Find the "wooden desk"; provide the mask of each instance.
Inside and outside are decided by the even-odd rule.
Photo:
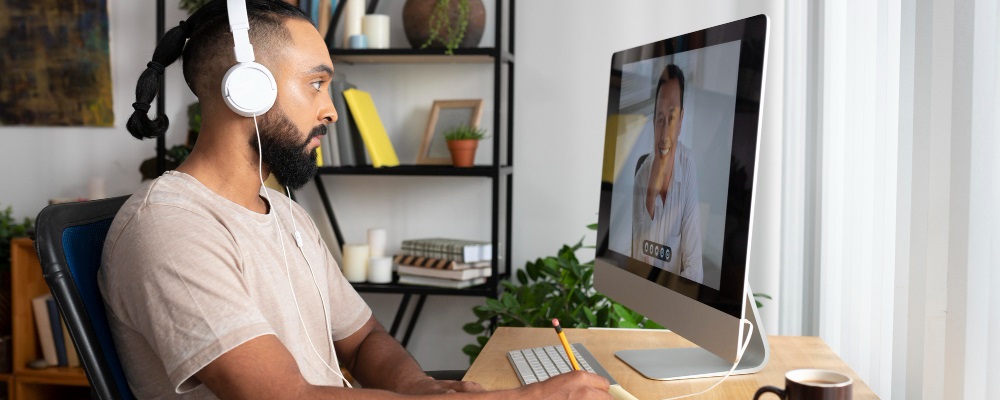
[[[639,399],[659,399],[699,392],[715,383],[720,377],[672,381],[659,381],[646,379],[614,356],[615,351],[626,349],[693,347],[694,344],[669,331],[614,330],[596,329],[564,329],[570,343],[583,343],[620,385]],[[784,374],[789,370],[803,368],[816,368],[834,370],[851,376],[854,380],[853,399],[878,399],[871,389],[818,337],[769,336],[770,360],[763,371],[753,374],[731,376],[723,383],[698,399],[751,399],[759,387],[766,385],[784,387]],[[501,327],[494,333],[478,358],[465,375],[464,380],[477,382],[488,389],[507,389],[519,387],[520,383],[505,354],[510,350],[559,344],[556,334],[549,328],[515,328]],[[770,400],[777,397],[770,395],[764,398]]]

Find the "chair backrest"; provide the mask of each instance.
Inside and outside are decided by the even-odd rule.
[[[63,317],[93,391],[101,399],[118,399],[129,400],[134,398],[129,388],[114,345],[97,279],[106,235],[114,217],[128,196],[93,201],[52,205],[43,209],[38,216],[36,224],[36,248],[43,271],[43,275],[52,293],[59,310]]]

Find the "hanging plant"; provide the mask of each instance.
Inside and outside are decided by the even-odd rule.
[[[429,47],[435,40],[439,41],[445,45],[445,53],[451,55],[454,49],[458,47],[465,35],[469,23],[470,7],[468,0],[455,0],[458,4],[458,16],[452,24],[451,15],[451,7],[452,0],[436,0],[430,19],[430,37],[421,45],[421,49]],[[439,36],[442,31],[446,32],[444,37]]]
[[[432,48],[443,48],[446,54],[452,55],[457,48],[477,47],[485,30],[486,12],[482,0],[407,0],[403,10],[403,21],[404,31],[411,45],[415,48],[423,49]]]

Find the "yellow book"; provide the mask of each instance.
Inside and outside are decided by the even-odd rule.
[[[385,130],[369,93],[364,91],[352,88],[344,91],[344,96],[365,145],[374,167],[390,167],[399,165],[399,161]]]

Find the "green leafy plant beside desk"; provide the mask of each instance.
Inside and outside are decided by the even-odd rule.
[[[491,319],[496,316],[498,326],[526,327],[551,327],[551,319],[558,318],[562,326],[570,328],[603,327],[636,328],[664,328],[654,322],[597,292],[593,287],[593,261],[582,263],[576,258],[576,251],[583,247],[582,240],[572,246],[564,245],[555,256],[550,256],[527,263],[525,268],[517,271],[516,278],[517,282],[501,281],[504,290],[497,299],[487,299],[486,304],[472,308],[477,320],[462,326],[466,333],[477,336],[477,343],[464,346],[463,353],[470,355],[470,363],[478,356],[489,337],[488,327]]]
[[[464,325],[463,329],[466,333],[477,336],[475,344],[469,344],[463,347],[463,352],[470,357],[470,364],[479,355],[489,338],[488,326],[492,318],[497,318],[497,326],[522,327],[551,327],[551,320],[557,317],[563,327],[576,328],[599,327],[664,329],[659,324],[599,293],[593,287],[594,261],[582,263],[576,258],[576,251],[583,247],[582,239],[573,246],[563,245],[556,256],[550,256],[527,263],[525,268],[516,272],[517,283],[509,281],[501,281],[504,290],[497,299],[487,299],[486,304],[472,308],[477,320]],[[763,307],[762,299],[772,299],[768,294],[754,293],[757,308]],[[589,229],[596,229],[596,225],[589,225]]]

